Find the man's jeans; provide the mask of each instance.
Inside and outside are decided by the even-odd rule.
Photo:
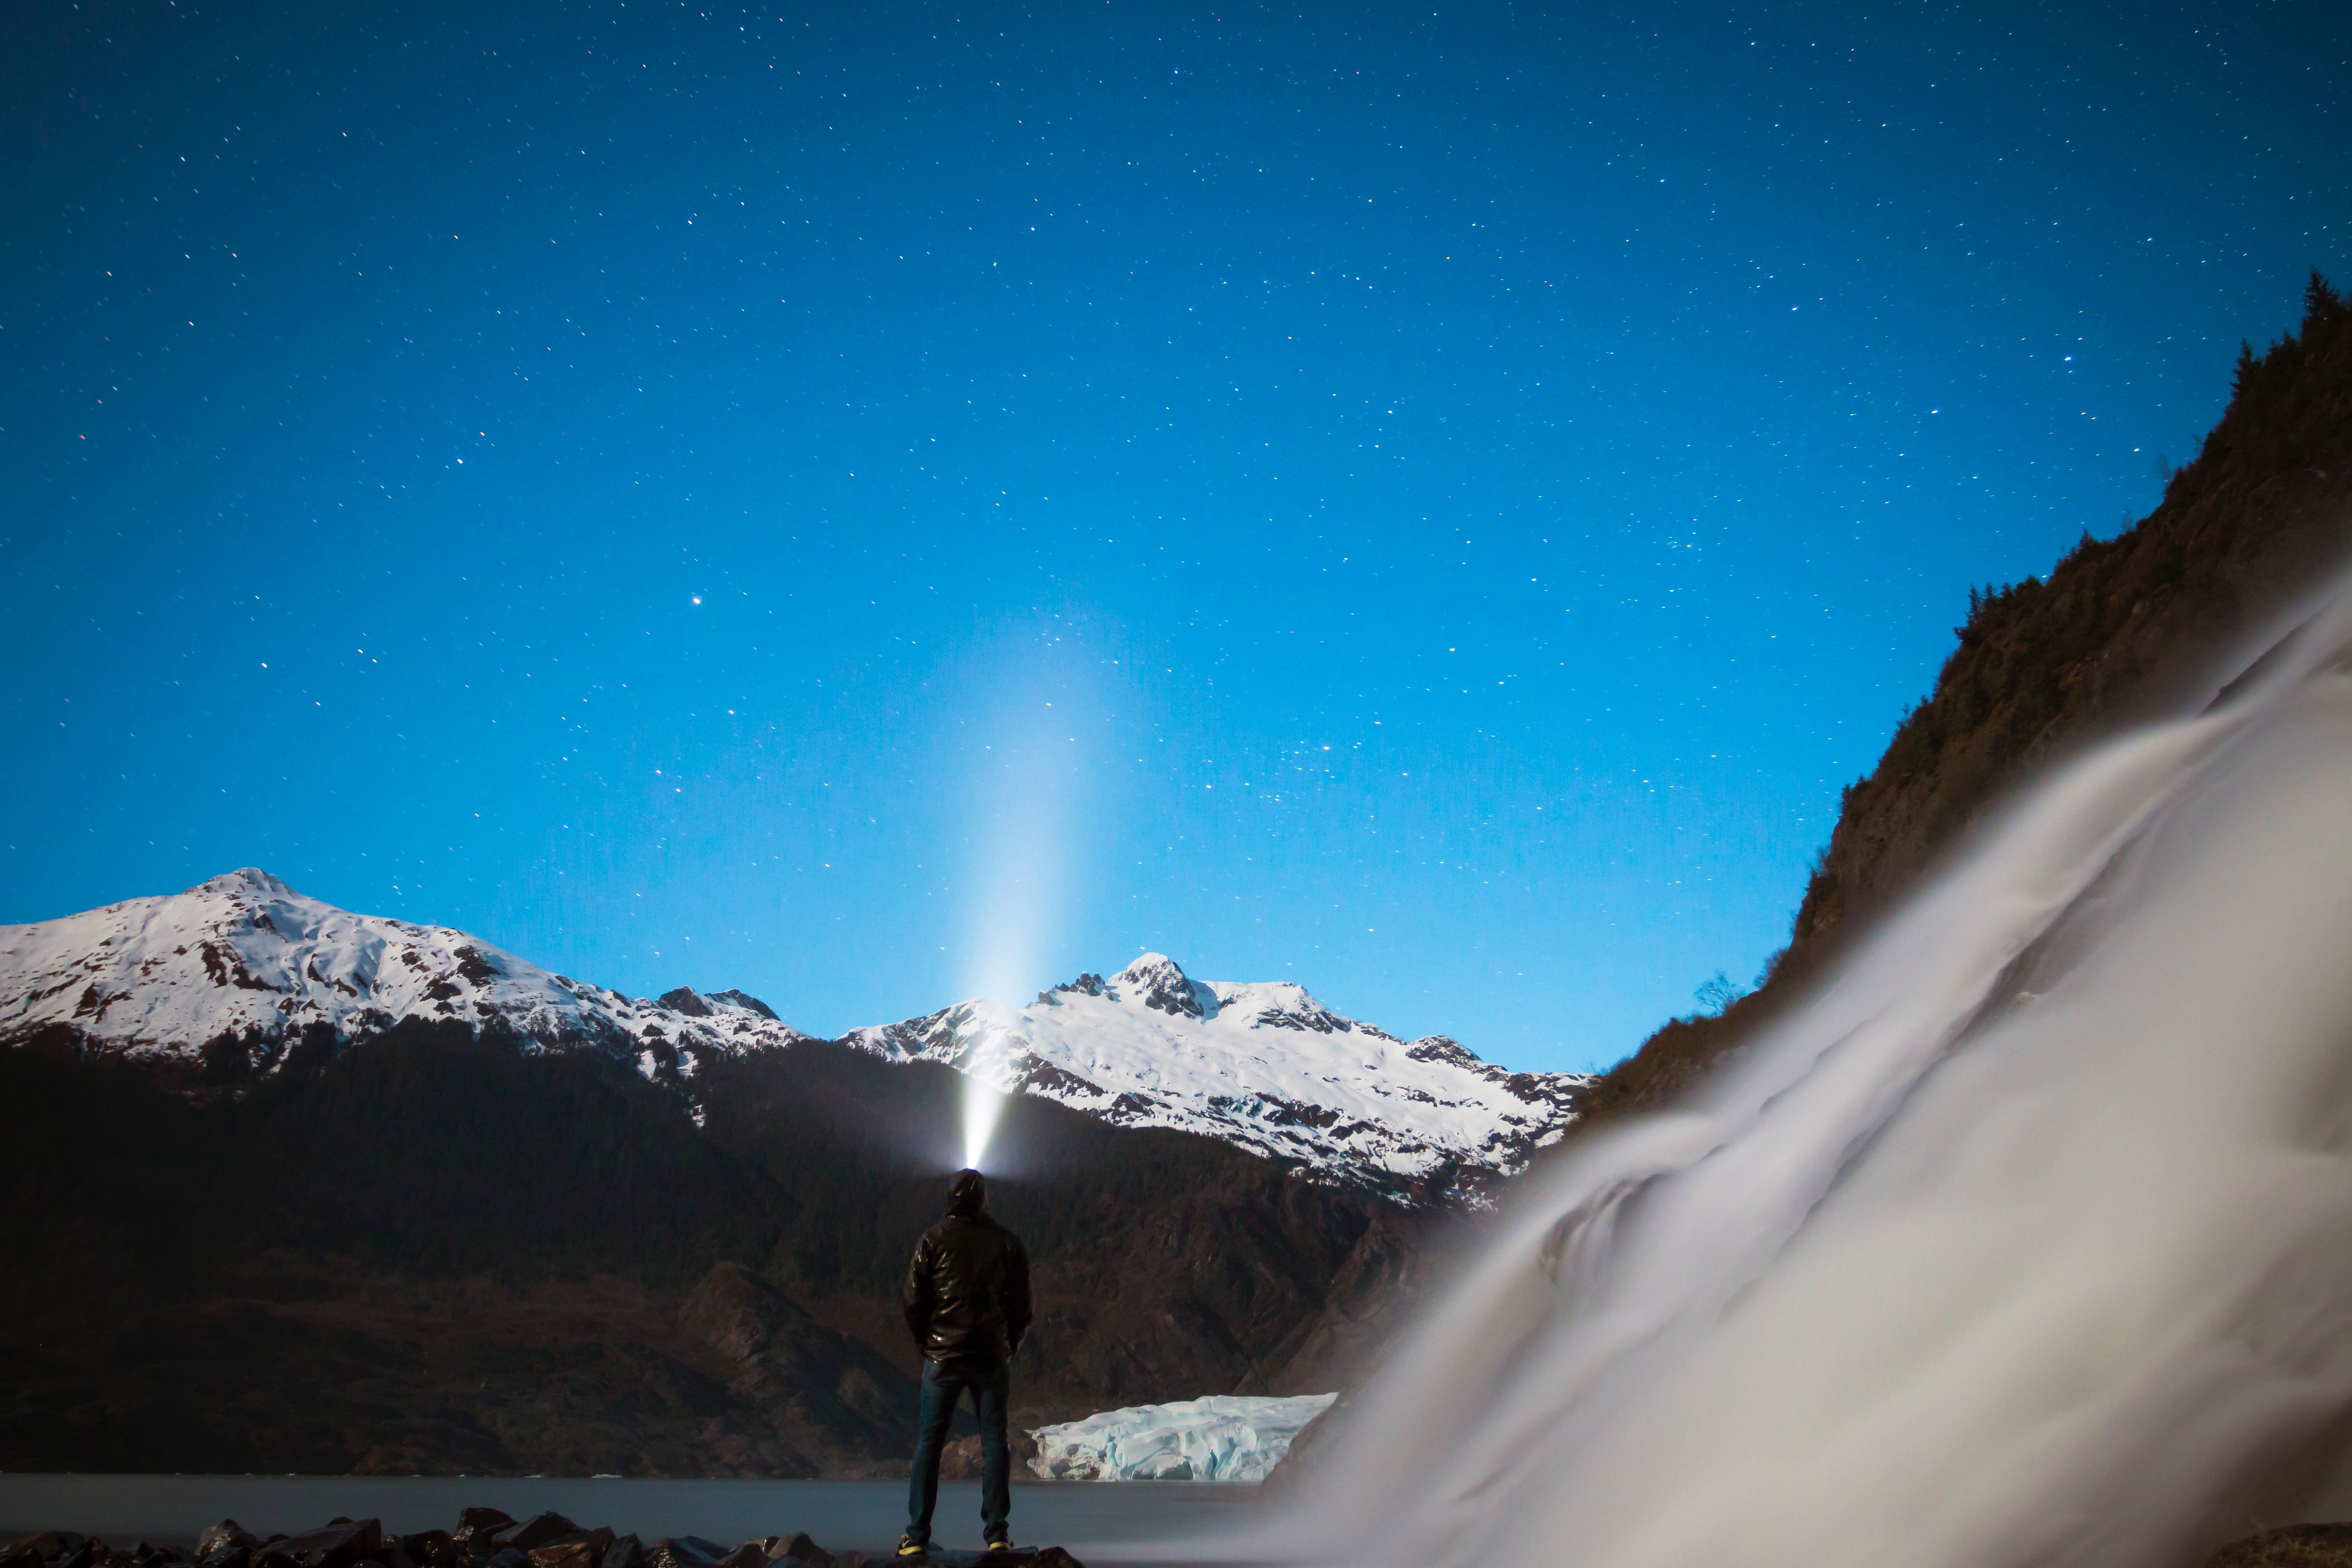
[[[936,1500],[941,1453],[958,1404],[965,1389],[971,1389],[979,1423],[982,1460],[982,1514],[985,1540],[1007,1539],[1009,1512],[1009,1447],[1006,1425],[1010,1367],[1001,1365],[982,1370],[950,1371],[926,1360],[922,1372],[919,1436],[910,1477],[908,1536],[916,1542],[929,1545]]]

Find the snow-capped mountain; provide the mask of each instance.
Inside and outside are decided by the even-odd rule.
[[[457,931],[351,913],[295,891],[268,872],[246,868],[174,895],[132,900],[55,921],[0,928],[0,1046],[63,1026],[87,1052],[194,1066],[208,1044],[225,1037],[251,1044],[255,1068],[267,1073],[311,1025],[347,1037],[412,1016],[447,1017],[509,1033],[532,1049],[594,1048],[634,1059],[648,1077],[691,1076],[698,1052],[804,1041],[756,999],[730,992],[707,997],[681,989],[655,1001],[633,998],[558,974]]]
[[[630,1062],[646,1077],[689,1089],[705,1057],[813,1042],[740,991],[635,998],[554,973],[457,931],[352,913],[299,893],[268,872],[247,868],[173,895],[134,900],[49,921],[0,928],[0,1047],[62,1037],[85,1054],[125,1058],[223,1081],[278,1071],[299,1044],[321,1032],[346,1040],[412,1017],[453,1019],[535,1050],[596,1050]],[[1325,1181],[1464,1196],[1517,1169],[1566,1129],[1583,1075],[1506,1072],[1443,1036],[1408,1041],[1329,1011],[1295,983],[1195,983],[1170,958],[1149,953],[1108,980],[1087,973],[1017,1010],[975,999],[900,1024],[856,1029],[838,1043],[892,1060],[943,1062],[1000,1089],[1047,1098],[1113,1124],[1199,1132],[1307,1170]]]
[[[946,1062],[1003,1089],[1046,1097],[1115,1123],[1202,1132],[1332,1179],[1475,1186],[1483,1176],[1512,1173],[1566,1129],[1583,1074],[1507,1072],[1441,1035],[1406,1042],[1370,1025],[1330,1012],[1295,983],[1196,983],[1166,955],[1148,953],[1109,979],[1087,973],[1017,1011],[976,999],[901,1024],[855,1030],[843,1042],[888,1058]]]

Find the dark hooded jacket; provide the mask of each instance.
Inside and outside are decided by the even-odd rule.
[[[1033,1319],[1028,1261],[1021,1240],[985,1212],[985,1189],[976,1173],[966,1173],[956,1184],[948,1216],[921,1237],[907,1273],[901,1293],[905,1320],[925,1358],[949,1372],[980,1372],[1004,1366],[1019,1347]]]

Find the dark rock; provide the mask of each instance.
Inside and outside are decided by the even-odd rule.
[[[435,1530],[404,1535],[399,1542],[401,1549],[417,1568],[451,1568],[457,1559],[450,1532]]]
[[[530,1561],[528,1554],[513,1547],[506,1547],[499,1550],[487,1560],[489,1568],[529,1568]]]
[[[288,1563],[298,1568],[348,1568],[363,1559],[375,1559],[381,1555],[383,1540],[380,1520],[372,1518],[356,1521],[341,1520],[305,1533],[268,1542],[254,1554],[257,1563]]]
[[[1031,1560],[1032,1568],[1083,1568],[1083,1564],[1064,1548],[1058,1545],[1051,1545],[1039,1550]]]
[[[252,1548],[230,1541],[216,1546],[198,1559],[202,1568],[250,1568]]]
[[[727,1554],[727,1549],[713,1542],[689,1535],[678,1538],[660,1538],[650,1543],[646,1551],[649,1568],[714,1568]]]
[[[249,1549],[259,1544],[259,1538],[246,1531],[232,1519],[224,1519],[200,1532],[194,1543],[196,1555],[200,1558],[208,1557],[225,1545],[241,1546]]]
[[[759,1542],[746,1542],[735,1549],[721,1560],[720,1568],[767,1568],[768,1559],[764,1549]]]
[[[771,1542],[767,1553],[771,1561],[790,1558],[811,1568],[834,1568],[834,1554],[820,1546],[805,1532],[797,1532],[788,1537],[781,1537]]]
[[[601,1568],[605,1555],[615,1539],[610,1528],[599,1527],[594,1530],[559,1536],[530,1549],[530,1556],[538,1568]]]
[[[1146,1007],[1199,1019],[1215,1016],[1217,1006],[1213,993],[1188,978],[1173,960],[1161,956],[1156,963],[1146,963],[1139,960],[1121,972],[1113,982],[1141,1000]]]
[[[728,1003],[745,1008],[770,1021],[780,1021],[777,1014],[763,1002],[738,989],[731,988],[710,994],[709,999]]]
[[[559,1513],[548,1510],[526,1521],[499,1527],[488,1535],[488,1543],[494,1551],[511,1548],[527,1553],[553,1541],[580,1534],[580,1526]]]
[[[646,1555],[644,1543],[635,1533],[616,1537],[607,1549],[601,1568],[646,1568]]]
[[[78,1539],[78,1543],[64,1553],[57,1562],[59,1568],[89,1568],[104,1550],[103,1542],[94,1538]]]
[[[69,1553],[80,1546],[87,1538],[74,1531],[42,1531],[22,1539],[9,1548],[2,1561],[13,1564],[21,1561],[41,1563]]]
[[[2207,1560],[2205,1568],[2339,1568],[2352,1562],[2352,1522],[2294,1525],[2269,1530],[2221,1548]]]
[[[492,1532],[515,1523],[510,1515],[494,1508],[474,1507],[461,1510],[457,1528],[451,1537],[454,1545],[463,1552],[477,1555],[488,1555],[488,1541]]]

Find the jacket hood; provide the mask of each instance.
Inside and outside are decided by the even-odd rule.
[[[967,1169],[958,1173],[952,1185],[948,1213],[952,1215],[964,1218],[977,1217],[985,1207],[987,1197],[984,1179],[977,1170]]]

